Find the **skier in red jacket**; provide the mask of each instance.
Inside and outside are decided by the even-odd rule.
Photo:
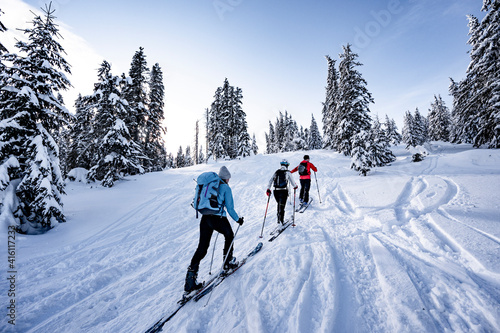
[[[311,168],[315,172],[317,172],[317,168],[313,164],[309,162],[309,155],[304,155],[304,160],[296,167],[289,172],[293,173],[298,171],[300,176],[300,182],[301,186],[299,199],[302,205],[309,202],[309,191],[311,183]]]

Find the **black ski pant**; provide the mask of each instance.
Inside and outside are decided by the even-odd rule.
[[[210,243],[211,238],[214,230],[224,235],[225,243],[223,253],[225,260],[224,264],[231,260],[234,246],[232,248],[231,246],[234,236],[232,229],[227,217],[224,217],[216,215],[202,215],[200,223],[200,235],[198,247],[191,260],[190,269],[197,272],[199,268],[200,261],[206,256]]]
[[[302,201],[306,203],[309,201],[309,192],[311,184],[311,179],[300,179],[301,188],[299,198]]]
[[[277,204],[277,210],[278,222],[283,224],[284,220],[284,219],[286,203],[288,196],[288,190],[284,189],[285,190],[274,190],[274,196],[276,200]]]

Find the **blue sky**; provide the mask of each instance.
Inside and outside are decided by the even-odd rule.
[[[308,127],[313,113],[321,128],[321,104],[324,100],[327,71],[326,54],[337,60],[343,44],[352,43],[363,66],[358,68],[368,83],[368,88],[376,101],[369,109],[382,118],[387,114],[396,121],[401,131],[404,112],[417,108],[426,115],[434,94],[441,94],[450,109],[452,100],[448,95],[449,78],[463,79],[469,61],[467,39],[467,13],[481,17],[482,1],[460,0],[420,0],[348,1],[330,0],[297,1],[225,0],[160,1],[102,0],[53,0],[63,37],[61,43],[68,53],[67,58],[74,68],[70,79],[74,87],[67,95],[66,103],[69,107],[78,93],[90,94],[97,76],[96,70],[104,59],[111,63],[113,74],[128,73],[133,54],[142,46],[150,68],[158,61],[164,73],[165,93],[166,141],[168,151],[176,153],[179,146],[193,145],[195,121],[203,118],[203,111],[212,103],[214,93],[227,76],[230,83],[243,89],[243,107],[247,115],[250,135],[255,134],[262,151],[269,120],[274,121],[279,112],[287,110],[299,124]],[[28,5],[39,9],[45,2],[38,0],[0,0],[0,8],[6,13],[0,18],[13,35],[15,28],[25,28],[32,17]]]

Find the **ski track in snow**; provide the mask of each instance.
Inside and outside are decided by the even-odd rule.
[[[496,151],[487,151],[496,158],[493,162],[473,151],[474,159],[461,170],[446,171],[454,156],[461,157],[466,150],[451,150],[451,145],[438,144],[428,147],[431,152],[421,163],[410,163],[408,153],[400,148],[397,161],[391,166],[376,169],[367,177],[360,177],[347,167],[348,158],[326,151],[310,152],[317,167],[321,199],[320,205],[315,178],[309,194],[315,198],[314,204],[303,214],[296,214],[296,227],[290,227],[272,243],[266,241],[276,223],[276,202],[271,198],[263,239],[259,239],[267,199],[264,195],[268,180],[280,160],[300,161],[301,153],[260,156],[225,163],[234,175],[231,181],[237,213],[246,218],[236,237],[235,255],[240,258],[260,241],[264,242],[263,250],[199,302],[189,302],[164,328],[164,332],[500,332],[500,235],[498,231],[499,201],[491,200],[495,207],[489,208],[479,200],[486,197],[474,187],[489,186],[493,198],[498,187],[500,154]],[[187,266],[197,244],[199,231],[194,211],[189,207],[194,189],[193,179],[202,171],[217,171],[220,164],[165,171],[155,176],[154,190],[137,191],[134,205],[120,206],[114,217],[87,237],[46,254],[40,253],[19,262],[19,296],[17,332],[143,332],[161,317],[172,312],[181,295]],[[212,252],[215,247],[213,272],[217,273],[221,263],[223,239],[214,235],[207,255],[200,265],[199,280],[207,279]],[[467,173],[470,163],[484,167],[485,175]],[[292,215],[292,197],[287,206],[287,217]],[[9,327],[2,321],[0,331],[9,332]],[[122,184],[133,188],[133,182]]]

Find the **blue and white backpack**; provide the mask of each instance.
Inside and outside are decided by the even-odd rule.
[[[218,175],[214,172],[204,172],[198,176],[197,180],[197,184],[195,188],[195,194],[192,205],[196,212],[196,218],[198,218],[198,212],[204,215],[213,215],[218,214],[223,211],[223,204],[220,204],[218,200],[219,190],[220,186],[223,182]]]

